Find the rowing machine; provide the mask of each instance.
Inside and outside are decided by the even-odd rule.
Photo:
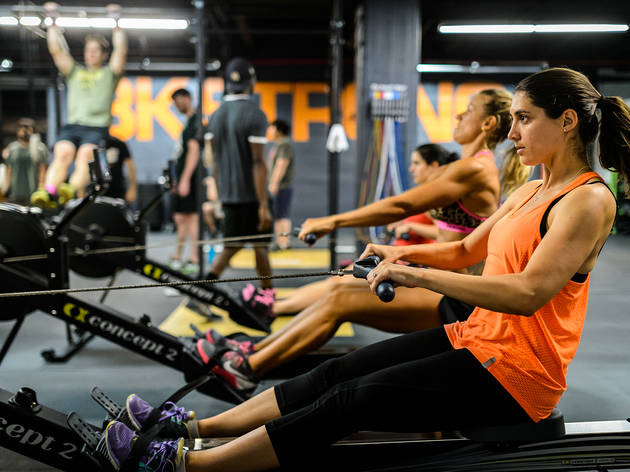
[[[549,418],[538,423],[490,426],[462,431],[435,433],[398,433],[360,432],[335,443],[316,457],[309,457],[305,468],[332,468],[353,471],[499,471],[523,471],[546,470],[575,471],[596,470],[601,472],[630,468],[630,420],[565,423],[562,415],[557,409]],[[102,429],[83,420],[74,412],[68,416],[39,404],[33,391],[23,388],[16,394],[0,389],[0,446],[14,451],[60,470],[72,472],[88,470],[111,471],[111,466],[97,454],[98,443],[102,438]],[[188,440],[185,447],[190,451],[207,449],[228,442],[232,438]],[[113,413],[122,407],[95,388],[92,394]],[[167,401],[182,397],[186,392],[184,387]]]

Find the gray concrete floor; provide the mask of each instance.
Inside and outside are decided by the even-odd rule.
[[[0,387],[13,392],[23,385],[37,390],[40,403],[63,412],[75,411],[87,420],[98,424],[103,419],[103,411],[88,397],[91,386],[98,385],[113,398],[122,400],[133,391],[153,403],[159,403],[185,383],[180,373],[125,350],[105,340],[96,339],[80,354],[66,364],[46,364],[40,355],[42,348],[61,347],[65,344],[65,324],[40,312],[28,316],[14,345],[0,368]],[[626,419],[630,415],[630,378],[627,374],[630,334],[628,283],[630,272],[630,236],[616,235],[610,238],[602,253],[592,276],[589,310],[580,347],[568,373],[568,388],[559,405],[567,421],[581,421]],[[149,314],[157,325],[181,303],[183,297],[165,297],[162,289],[113,291],[106,303],[131,316],[138,317],[145,313]],[[193,391],[183,403],[204,417],[227,409],[230,405]],[[0,448],[0,471],[53,470],[40,464]],[[384,338],[386,334],[360,327],[356,334],[362,342],[369,343]],[[101,286],[106,280],[86,279],[72,275],[71,286]],[[147,283],[147,279],[127,272],[120,275],[117,284]],[[168,233],[151,233],[148,243],[159,243],[175,236]],[[1,322],[0,327],[0,343],[11,330],[12,322]],[[160,249],[149,253],[152,258],[167,260],[170,250]],[[249,272],[229,269],[224,277],[242,276]],[[95,300],[97,294],[83,295]],[[263,382],[262,388],[271,384]]]

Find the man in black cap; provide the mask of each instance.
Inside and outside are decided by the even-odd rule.
[[[265,114],[251,98],[256,78],[252,64],[244,58],[234,58],[227,65],[225,71],[225,94],[221,105],[210,118],[206,134],[214,159],[214,169],[219,198],[222,203],[225,216],[223,230],[224,237],[239,237],[265,233],[270,231],[272,221],[266,188],[267,170],[263,154],[268,124]],[[259,289],[249,284],[243,291],[243,300],[263,317],[272,316],[271,310],[274,294],[270,281],[263,280]],[[227,245],[214,260],[207,278],[218,278],[229,263],[230,259],[244,246],[244,242],[237,242]],[[257,244],[255,248],[257,273],[262,276],[271,275],[268,248],[265,244]],[[262,239],[255,242],[270,242],[270,239]]]

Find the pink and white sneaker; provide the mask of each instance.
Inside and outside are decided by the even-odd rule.
[[[263,289],[257,288],[252,284],[248,284],[241,290],[241,295],[243,302],[259,316],[265,320],[276,318],[273,312],[273,307],[275,299],[275,289]]]
[[[235,350],[239,351],[246,355],[246,356],[252,354],[255,350],[253,342],[248,340],[246,341],[240,341],[226,337],[225,337],[213,329],[209,329],[205,334],[205,338],[212,344],[220,346],[224,344]]]
[[[258,381],[246,357],[242,352],[236,351],[227,351],[221,358],[216,366],[212,368],[212,371],[227,382],[230,386],[238,392],[245,395],[250,395],[257,387]],[[198,353],[205,364],[210,363],[215,350],[207,339],[201,339],[197,341],[196,347]]]

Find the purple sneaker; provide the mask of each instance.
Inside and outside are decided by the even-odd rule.
[[[127,398],[126,403],[126,407],[118,419],[134,431],[139,431],[158,422],[161,426],[158,436],[162,438],[192,438],[187,425],[188,420],[196,419],[194,411],[186,411],[184,407],[179,407],[172,402],[167,402],[161,410],[155,409],[147,402],[135,394],[130,394]]]
[[[217,345],[227,344],[226,345],[233,349],[242,352],[245,356],[252,354],[254,351],[254,344],[250,341],[238,341],[234,339],[227,338],[222,335],[213,329],[209,329],[205,334],[205,338],[212,344]]]
[[[241,296],[244,303],[261,318],[265,320],[274,319],[273,307],[275,299],[275,289],[261,289],[257,288],[252,284],[248,284],[241,290]]]
[[[122,423],[113,420],[108,425],[97,447],[97,452],[108,461],[107,462],[118,472],[128,459],[130,455],[137,436],[132,430]],[[138,464],[138,472],[175,472],[183,457],[183,450],[184,438],[173,441],[154,441],[150,443],[140,458]]]

